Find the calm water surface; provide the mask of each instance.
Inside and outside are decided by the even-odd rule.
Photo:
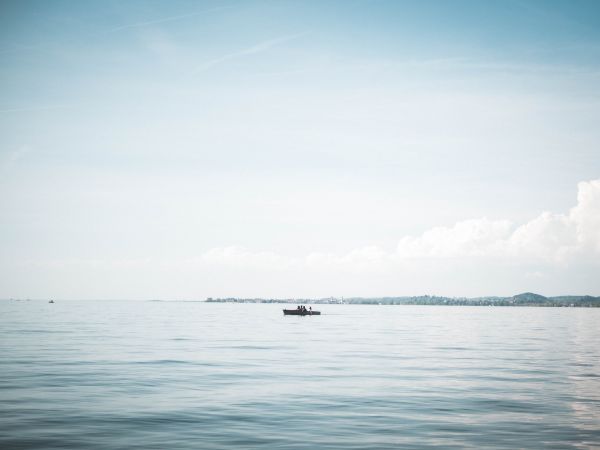
[[[600,309],[322,305],[320,317],[283,317],[280,305],[237,305],[173,302],[0,302],[0,448],[192,449],[266,448],[287,449],[463,448],[600,448]]]

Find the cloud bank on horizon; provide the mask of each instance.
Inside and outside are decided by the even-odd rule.
[[[323,269],[336,268],[359,272],[367,268],[378,269],[383,264],[405,263],[411,259],[479,258],[484,261],[489,259],[504,258],[516,265],[540,264],[555,265],[569,264],[575,258],[600,259],[600,179],[580,182],[578,186],[577,203],[568,213],[557,213],[545,212],[523,224],[517,226],[508,220],[470,219],[458,222],[451,227],[437,226],[425,231],[419,236],[405,236],[400,239],[395,251],[389,252],[373,245],[355,249],[342,256],[329,253],[313,252],[301,258],[287,257],[268,251],[255,252],[236,246],[213,248],[202,255],[201,261],[210,264],[271,270],[286,270],[301,266],[316,267]]]

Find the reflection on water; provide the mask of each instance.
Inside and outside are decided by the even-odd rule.
[[[142,302],[63,302],[52,304],[41,302],[0,302],[0,446],[4,448],[340,448],[585,448],[600,446],[600,309],[320,305],[323,315],[316,317],[282,316],[282,305],[248,305]]]

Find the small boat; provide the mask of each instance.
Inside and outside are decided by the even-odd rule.
[[[54,303],[54,301],[52,300],[50,300],[49,303]]]
[[[319,311],[310,310],[292,309],[283,309],[283,314],[286,315],[298,315],[302,316],[309,315],[319,315],[322,313]]]

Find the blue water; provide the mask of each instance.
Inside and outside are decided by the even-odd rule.
[[[487,448],[600,448],[600,309],[321,305],[319,317],[283,317],[280,305],[253,305],[147,302],[28,302],[4,301],[0,303],[0,447],[8,449],[36,448],[121,449],[201,449],[259,448],[288,449]]]

